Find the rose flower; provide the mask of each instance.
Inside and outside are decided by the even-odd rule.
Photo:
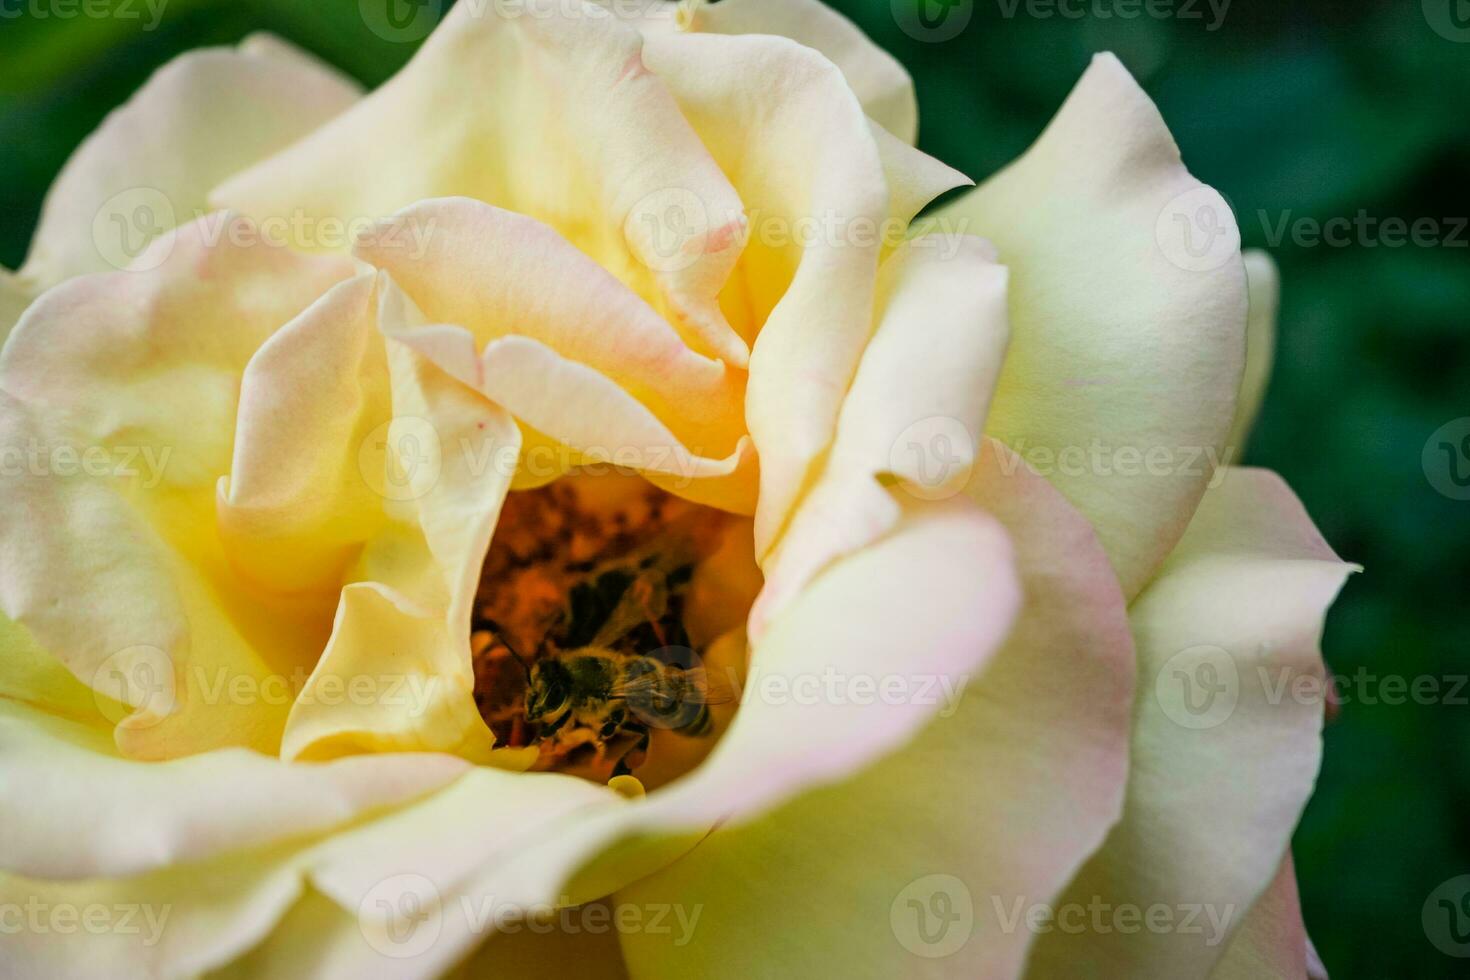
[[[1277,281],[1269,259],[1245,255],[1224,200],[1189,175],[1156,109],[1115,58],[1098,56],[1032,149],[1002,172],[915,222],[921,208],[970,181],[916,149],[915,97],[904,69],[816,0],[752,0],[664,5],[461,2],[399,75],[369,94],[299,51],[265,36],[168,64],[78,150],[54,184],[24,267],[0,276],[0,488],[0,913],[0,972],[8,977],[869,976],[1302,976],[1317,967],[1300,920],[1288,842],[1318,769],[1322,700],[1279,696],[1279,679],[1320,681],[1322,617],[1348,573],[1278,477],[1233,465],[1268,374]]]

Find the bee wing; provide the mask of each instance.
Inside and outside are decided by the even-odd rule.
[[[668,604],[668,590],[661,578],[641,573],[629,583],[612,612],[593,638],[591,646],[610,648],[630,632],[646,622],[656,621],[664,615]]]
[[[687,669],[671,668],[669,673],[680,681],[675,690],[679,699],[689,704],[720,705],[739,701],[739,692],[733,684],[712,675],[702,666]],[[651,671],[631,676],[625,676],[613,685],[611,697],[620,699],[669,695],[672,685],[663,679],[665,675]]]
[[[705,705],[720,705],[738,702],[741,691],[734,684],[733,677],[723,678],[701,667],[691,669],[685,673],[692,675],[702,695],[701,699]]]

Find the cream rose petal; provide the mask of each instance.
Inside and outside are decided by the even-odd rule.
[[[460,325],[469,331],[478,349],[507,336],[524,336],[615,381],[681,437],[707,455],[725,456],[744,433],[743,412],[744,374],[688,348],[669,324],[640,298],[546,224],[466,198],[421,202],[365,232],[355,255],[392,275],[431,323]],[[473,383],[474,370],[444,359],[445,368]],[[419,244],[410,247],[415,233],[424,236]]]
[[[0,901],[29,914],[48,917],[56,910],[103,910],[108,928],[96,933],[80,927],[60,943],[51,928],[25,928],[0,947],[0,975],[22,977],[45,977],[49,980],[92,980],[103,975],[111,980],[185,980],[226,963],[264,938],[302,892],[301,874],[280,859],[286,852],[266,850],[240,853],[208,863],[166,869],[136,877],[75,882],[54,882],[0,874]]]
[[[764,556],[781,532],[793,507],[815,478],[818,459],[833,439],[839,407],[873,327],[873,303],[885,222],[893,215],[895,202],[905,207],[919,199],[912,174],[892,179],[906,190],[892,197],[885,162],[906,161],[931,178],[956,176],[891,147],[887,153],[839,69],[815,51],[783,38],[751,35],[661,34],[650,36],[644,52],[649,67],[668,84],[692,125],[730,176],[751,219],[750,238],[731,283],[721,296],[735,323],[747,324],[747,339],[754,341],[745,417],[761,458],[761,487],[756,527],[758,555]],[[762,98],[749,99],[743,79],[762,78]],[[956,185],[952,178],[933,185],[931,196]]]
[[[252,580],[274,590],[336,593],[357,551],[383,521],[382,503],[360,471],[361,444],[389,418],[386,362],[377,325],[374,275],[366,272],[333,288],[298,318],[268,339],[247,363],[241,383],[236,438],[230,472],[218,485],[217,506],[219,532],[235,566]]]
[[[1245,368],[1235,417],[1225,446],[1238,456],[1244,452],[1264,399],[1274,359],[1280,290],[1280,277],[1274,262],[1267,253],[1255,249],[1243,253],[1249,288],[1249,309]]]
[[[438,976],[455,962],[443,959],[444,942],[417,956],[400,934],[405,923],[384,927],[384,909],[402,908],[409,891],[429,881],[427,896],[443,896],[442,911],[478,917],[478,908],[459,904],[453,885],[483,865],[495,866],[546,832],[563,826],[588,806],[626,807],[612,791],[569,776],[504,773],[440,756],[380,756],[316,766],[259,761],[291,774],[283,790],[294,781],[326,778],[327,785],[303,788],[269,804],[277,814],[297,814],[297,826],[283,825],[278,843],[218,853],[197,849],[196,860],[120,878],[102,877],[73,881],[23,877],[0,872],[0,900],[19,909],[97,906],[137,909],[136,928],[77,933],[62,945],[46,932],[27,930],[0,948],[0,968],[6,975],[59,977],[184,978],[226,966],[257,951],[298,976],[314,962],[405,978]],[[291,942],[294,912],[324,894],[354,920],[358,938],[373,937],[371,948],[337,933],[312,948]],[[355,825],[309,827],[302,817],[349,811],[347,803],[357,804]],[[466,918],[463,926],[486,934],[487,922]],[[410,797],[432,789],[435,774],[443,788],[414,802]],[[201,770],[202,761],[177,766],[180,775]],[[210,814],[228,824],[241,819]],[[279,945],[273,933],[285,925]]]
[[[1237,227],[1222,197],[1189,175],[1157,110],[1115,57],[1098,55],[1046,131],[1020,160],[933,216],[938,227],[987,237],[1011,272],[1011,345],[986,429],[1036,464],[1097,527],[1128,595],[1135,596],[1183,533],[1226,443],[1242,372],[1247,298]]]
[[[643,65],[639,32],[582,0],[530,0],[527,5],[463,4],[457,6],[404,70],[353,108],[294,147],[222,185],[210,196],[215,203],[262,217],[301,213],[314,220],[364,221],[388,216],[422,199],[469,196],[545,221],[656,305],[695,350],[743,368],[749,351],[719,310],[716,295],[739,256],[744,219],[735,192],[684,120],[665,87]],[[697,237],[664,226],[669,207],[694,220],[685,204],[692,199],[703,207]]]
[[[1101,840],[1122,809],[1134,657],[1122,596],[1091,527],[1046,481],[1022,468],[1008,472],[992,447],[979,461],[971,495],[1003,522],[1016,545],[1026,599],[1017,627],[994,661],[963,689],[963,698],[897,751],[842,783],[806,794],[746,825],[722,827],[676,864],[618,893],[617,901],[702,910],[695,942],[677,949],[666,936],[634,933],[623,937],[632,975],[639,977],[790,975],[823,976],[1014,976],[1034,936],[1024,927],[1004,928],[1017,902],[1043,902],[1057,893]],[[909,901],[928,909],[937,896],[962,917],[937,939],[924,937]]]
[[[319,765],[292,765],[245,750],[225,750],[162,763],[142,763],[119,758],[103,732],[0,699],[0,872],[52,880],[120,878],[198,861],[340,826],[376,809],[405,802],[445,785],[469,769],[468,762],[449,756],[378,755]]]
[[[392,462],[405,476],[400,515],[409,544],[390,534],[368,546],[371,553],[358,569],[365,579],[344,588],[330,640],[291,715],[281,748],[286,758],[319,758],[354,751],[446,751],[488,763],[494,739],[475,706],[469,641],[471,606],[482,561],[514,470],[505,463],[520,447],[519,431],[504,410],[447,375],[412,349],[390,338],[388,356],[395,419],[385,438],[387,452],[420,455]],[[353,699],[342,693],[365,677],[377,696]],[[390,295],[395,287],[382,276],[381,291]]]
[[[1282,980],[1327,980],[1327,975],[1306,932],[1302,917],[1293,862],[1288,854],[1282,862],[1274,879],[1243,919],[1211,976],[1211,980],[1253,980],[1260,977],[1270,977]]]
[[[1140,662],[1127,803],[1123,819],[1059,902],[1148,908],[1159,903],[1183,916],[1185,907],[1199,907],[1223,924],[1218,936],[1212,931],[1047,933],[1037,945],[1033,965],[1037,976],[1065,975],[1075,962],[1093,963],[1098,976],[1205,976],[1224,952],[1230,931],[1270,883],[1316,777],[1321,748],[1324,670],[1318,648],[1326,610],[1353,568],[1333,555],[1281,478],[1265,471],[1231,468],[1221,486],[1208,492],[1179,547],[1130,611]]]
[[[17,284],[37,292],[68,277],[117,268],[155,236],[206,211],[208,191],[224,178],[282,149],[350,106],[359,96],[357,85],[289,44],[268,35],[254,35],[236,48],[206,49],[186,54],[164,66],[122,107],[113,112],[70,158],[47,195],[31,248]]]
[[[8,559],[0,573],[0,606],[81,681],[137,709],[117,729],[118,744],[133,756],[166,757],[232,743],[273,753],[287,706],[260,693],[317,654],[310,637],[325,626],[311,604],[259,591],[242,583],[215,532],[215,483],[230,467],[239,386],[247,364],[258,346],[351,270],[344,260],[307,258],[268,246],[238,247],[229,242],[218,214],[163,237],[150,246],[148,271],[77,277],[48,293],[26,312],[0,357],[0,425],[9,444],[31,448],[39,468],[0,475],[9,505],[0,516],[0,538]],[[245,684],[252,696],[234,697],[231,684]]]
[[[703,0],[691,0],[679,10],[679,27],[685,31],[727,34],[762,34],[783,36],[815,49],[838,66],[868,115],[896,137],[911,145],[917,141],[918,109],[912,79],[899,61],[876,45],[846,17],[817,0],[724,0],[716,4]]]
[[[209,975],[209,980],[254,980],[261,977],[290,976],[310,977],[314,980],[360,980],[364,977],[385,975],[399,965],[394,957],[371,945],[358,918],[315,890],[308,890],[266,940],[226,967]],[[580,909],[571,911],[572,930],[559,928],[559,914],[548,924],[510,924],[515,931],[499,933],[464,962],[443,974],[443,980],[479,980],[503,977],[575,977],[584,980],[627,980],[612,912],[584,914]],[[404,932],[406,949],[412,941],[412,930]],[[391,953],[393,945],[379,942]]]

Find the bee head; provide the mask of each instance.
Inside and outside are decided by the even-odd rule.
[[[536,722],[555,719],[567,708],[572,692],[572,675],[561,661],[553,658],[538,661],[532,668],[526,694],[525,716],[527,721]]]

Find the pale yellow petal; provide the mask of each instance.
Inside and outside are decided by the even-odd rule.
[[[389,358],[395,419],[385,438],[384,464],[405,475],[397,516],[404,532],[370,544],[371,554],[359,569],[365,580],[344,588],[330,640],[291,714],[281,750],[287,758],[321,758],[354,752],[395,750],[456,752],[481,763],[489,761],[493,738],[475,706],[469,637],[471,609],[480,567],[514,471],[505,461],[519,449],[519,431],[506,412],[397,341],[390,340]],[[352,697],[355,684],[364,694]]]
[[[1316,777],[1321,750],[1325,673],[1319,649],[1325,612],[1353,568],[1334,556],[1284,482],[1266,471],[1232,468],[1219,488],[1209,491],[1175,552],[1130,610],[1140,665],[1128,792],[1123,819],[1062,899],[1066,903],[1106,902],[1113,907],[1163,905],[1182,917],[1187,905],[1201,908],[1199,929],[1148,930],[1126,935],[1116,930],[1054,931],[1040,938],[1032,960],[1036,976],[1069,976],[1074,963],[1089,962],[1099,977],[1204,976],[1218,962],[1243,913],[1271,883]]]
[[[48,192],[23,273],[42,288],[80,274],[126,267],[158,235],[209,210],[206,198],[210,189],[226,177],[282,149],[350,106],[359,96],[356,84],[279,39],[257,34],[235,49],[213,48],[187,53],[161,68],[125,105],[114,111],[74,153]]]
[[[355,254],[386,272],[415,302],[429,324],[456,324],[471,332],[474,350],[511,335],[530,337],[565,358],[591,368],[613,380],[703,455],[728,455],[743,434],[744,373],[690,350],[671,326],[634,293],[545,224],[468,198],[421,202],[365,232]],[[459,372],[446,354],[441,365],[474,384],[468,369]]]
[[[757,640],[772,616],[829,562],[876,539],[896,522],[901,510],[892,495],[914,499],[942,499],[959,493],[972,477],[985,415],[1007,344],[1006,270],[995,264],[989,245],[972,237],[931,235],[910,242],[885,261],[878,284],[879,323],[841,408],[837,432],[819,481],[806,497],[776,551],[764,562],[768,582],[750,622]]]
[[[336,593],[362,544],[384,520],[382,503],[360,471],[361,447],[372,431],[389,420],[387,366],[377,322],[373,274],[362,274],[335,287],[261,346],[246,366],[241,384],[236,437],[230,474],[219,483],[217,508],[219,531],[234,565],[253,581],[270,590]]]
[[[815,49],[839,67],[867,114],[893,135],[910,144],[916,143],[918,124],[917,103],[912,80],[900,62],[872,42],[849,19],[818,0],[722,0],[716,4],[706,0],[689,0],[680,11],[680,27],[686,31],[728,34],[763,34],[783,36]]]
[[[530,7],[470,3],[456,7],[403,71],[348,112],[287,151],[222,185],[211,200],[261,217],[305,215],[308,228],[323,221],[364,222],[388,216],[420,200],[456,195],[474,198],[544,221],[655,305],[695,350],[743,367],[749,352],[719,311],[716,296],[741,252],[742,205],[660,81],[644,68],[639,32],[588,5],[532,1]],[[703,204],[698,237],[680,238],[678,254],[663,251],[665,211],[689,198]]]
[[[1156,108],[1114,56],[1098,55],[1046,131],[1021,159],[933,216],[936,226],[991,239],[1010,272],[1011,345],[986,428],[1056,484],[1097,528],[1129,597],[1134,596],[1177,542],[1223,455],[1243,369],[1247,299],[1237,226],[1223,199],[1189,174]]]
[[[3,610],[84,683],[135,710],[117,729],[118,742],[130,754],[157,758],[233,744],[274,752],[287,705],[260,696],[263,688],[315,659],[330,623],[330,608],[262,593],[239,578],[214,528],[215,483],[230,469],[240,380],[257,347],[351,270],[342,260],[309,259],[264,245],[243,247],[210,237],[218,226],[205,219],[153,243],[159,260],[152,270],[79,277],[49,292],[28,310],[0,356],[0,421],[8,444],[27,447],[28,465],[0,473],[10,505],[0,517],[0,533],[8,558],[0,579]]]
[[[383,755],[320,765],[293,765],[243,750],[225,750],[162,763],[139,763],[115,755],[105,734],[0,699],[0,821],[0,868],[9,873],[53,880],[121,878],[205,860],[341,826],[383,807],[405,803],[447,784],[469,769],[465,761],[449,756]]]
[[[761,487],[756,533],[760,555],[767,551],[814,472],[815,463],[833,437],[840,404],[871,331],[882,224],[888,216],[889,195],[881,157],[865,114],[837,68],[814,51],[782,38],[682,34],[649,38],[644,57],[652,70],[669,84],[686,116],[733,181],[752,220],[750,238],[733,281],[723,297],[733,322],[746,325],[746,339],[754,342],[745,416],[761,458]],[[747,98],[745,79],[762,78],[761,98]]]

